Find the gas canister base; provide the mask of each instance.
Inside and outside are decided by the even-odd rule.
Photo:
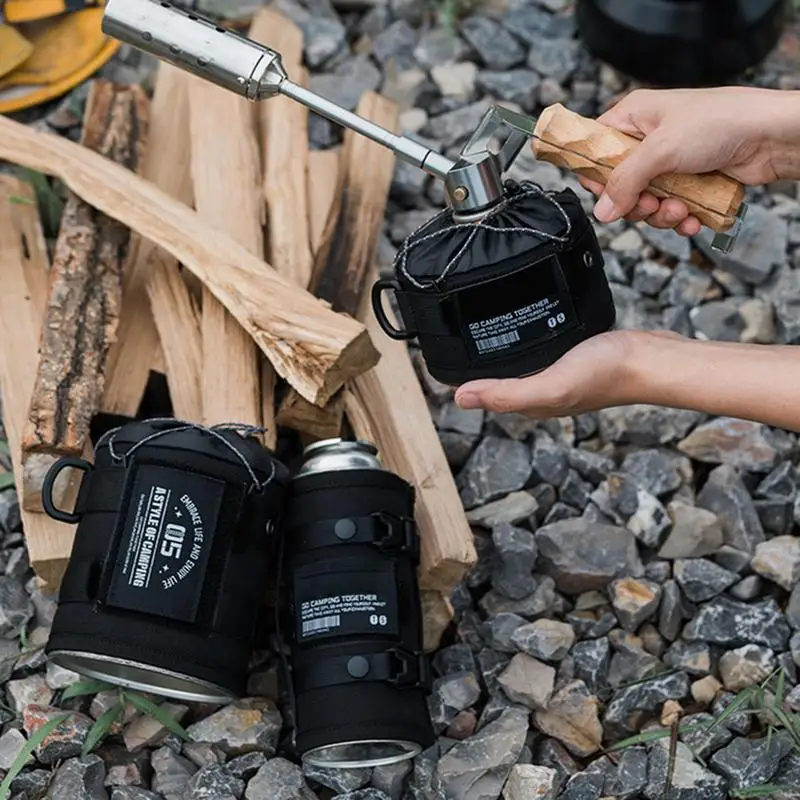
[[[105,681],[113,685],[133,690],[156,694],[162,697],[183,701],[214,704],[229,704],[238,698],[223,688],[186,675],[169,671],[126,659],[100,654],[75,651],[60,650],[49,653],[49,659],[62,668],[70,670],[91,679]]]
[[[303,762],[315,768],[350,769],[385,766],[413,759],[422,752],[422,746],[411,742],[398,740],[362,740],[318,747],[309,751],[302,756]]]

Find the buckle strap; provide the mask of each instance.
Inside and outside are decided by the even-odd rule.
[[[427,657],[422,653],[411,653],[399,648],[390,648],[383,652],[375,653],[319,657],[316,661],[295,670],[294,684],[305,691],[352,683],[377,682],[387,683],[401,689],[416,689],[421,688],[429,692],[432,684],[432,673]]]
[[[361,517],[345,517],[322,520],[308,526],[301,526],[293,531],[292,537],[301,549],[316,549],[330,546],[338,543],[371,544],[383,552],[408,553],[416,562],[420,558],[420,545],[414,518],[400,517],[384,512],[378,512],[372,515]]]

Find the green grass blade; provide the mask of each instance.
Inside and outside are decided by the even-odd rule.
[[[29,198],[24,197],[15,195],[11,195],[7,197],[11,204],[20,205],[35,205],[35,202]]]
[[[169,730],[174,733],[187,742],[193,741],[191,737],[188,733],[171,715],[158,705],[153,703],[142,695],[125,691],[123,698],[139,711],[150,716],[160,723]]]
[[[667,738],[671,735],[671,729],[656,729],[658,730],[647,731],[628,738],[612,745],[604,750],[605,753],[610,753],[636,746]],[[696,724],[692,725],[684,725],[679,728],[679,736],[697,731],[702,730],[704,726]]]
[[[0,440],[0,455],[1,455],[7,458],[11,458],[11,453],[9,444],[7,440]]]
[[[117,688],[103,681],[95,680],[84,680],[75,683],[65,689],[61,697],[62,701],[91,694],[95,694],[106,691],[112,691]]]
[[[108,732],[111,727],[123,717],[125,708],[122,699],[118,699],[116,703],[104,712],[95,722],[88,734],[83,746],[83,756],[89,754],[101,741]]]
[[[0,474],[0,491],[10,488],[15,486],[15,480],[13,472],[4,472]]]
[[[0,786],[0,800],[9,800],[11,784],[24,767],[27,760],[42,743],[70,714],[64,714],[50,720],[37,730],[28,740],[14,761]]]
[[[786,791],[787,787],[775,784],[764,784],[745,788],[731,790],[730,795],[733,798],[737,798],[740,800],[745,800],[748,798],[761,798],[766,797]]]

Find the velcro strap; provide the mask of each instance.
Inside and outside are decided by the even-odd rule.
[[[345,684],[371,682],[384,682],[404,689],[421,688],[429,690],[432,680],[430,666],[424,654],[408,652],[400,649],[393,648],[380,653],[361,654],[338,656],[325,656],[321,654],[314,662],[297,669],[294,674],[294,682],[300,690],[307,691]]]
[[[322,520],[312,524],[298,527],[288,536],[294,543],[295,548],[304,550],[324,548],[340,543],[351,544],[370,544],[385,552],[398,552],[407,553],[416,561],[419,557],[419,540],[414,519],[403,518],[382,512],[363,517],[347,517]]]
[[[88,512],[95,513],[117,513],[121,510],[126,481],[129,474],[127,470],[119,467],[94,468],[84,476],[76,503],[75,512],[82,515]]]
[[[431,294],[423,292],[410,292],[403,290],[396,290],[395,295],[399,309],[403,318],[405,329],[416,334],[436,336],[443,336],[452,335],[451,329],[448,325],[445,317],[443,307],[449,298],[438,294]]]

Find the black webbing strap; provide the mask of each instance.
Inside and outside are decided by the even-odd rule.
[[[367,516],[335,518],[321,521],[298,527],[288,535],[304,550],[318,549],[341,543],[375,545],[380,551],[409,553],[414,559],[419,559],[419,540],[414,519],[402,518],[383,512]]]
[[[304,692],[344,684],[371,682],[383,682],[402,688],[429,688],[431,683],[431,672],[427,658],[421,653],[410,653],[403,650],[393,648],[383,652],[340,656],[324,656],[294,671],[294,684]]]
[[[119,467],[93,468],[85,475],[82,481],[75,507],[76,514],[83,514],[90,510],[93,513],[116,513],[121,511],[126,481],[130,474],[128,470]]]

